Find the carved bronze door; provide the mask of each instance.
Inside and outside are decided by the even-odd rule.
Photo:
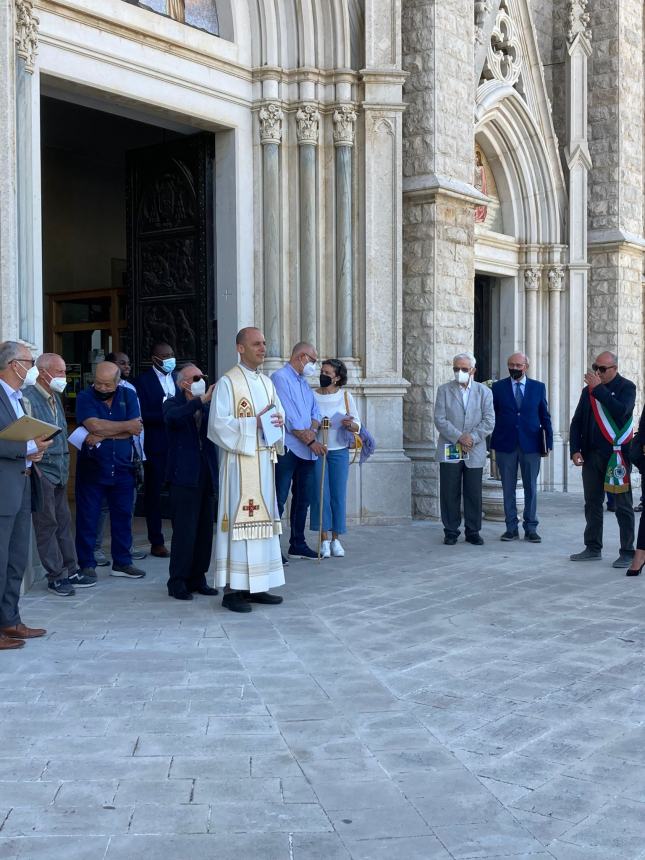
[[[213,175],[214,139],[212,134],[202,133],[188,137],[179,138],[161,145],[130,151],[127,160],[127,183],[128,279],[130,290],[128,340],[126,347],[134,363],[135,372],[139,373],[149,366],[152,346],[159,341],[168,342],[174,349],[178,362],[194,361],[211,379],[215,379],[216,297],[214,254],[214,192]]]

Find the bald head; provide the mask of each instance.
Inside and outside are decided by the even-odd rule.
[[[596,357],[595,361],[591,367],[598,375],[602,384],[610,383],[616,376],[618,372],[618,359],[617,355],[609,351],[604,351]]]
[[[315,364],[318,358],[317,350],[313,345],[307,342],[298,342],[293,348],[289,363],[298,374],[303,375],[308,365],[309,365],[305,375],[312,375],[315,371]]]
[[[64,387],[61,383],[54,383],[54,388],[52,389],[50,385],[53,379],[66,379],[66,364],[64,360],[60,355],[53,353],[44,353],[37,358],[36,363],[39,373],[37,381],[39,385],[49,393],[54,390],[60,393]]]
[[[236,337],[236,348],[242,364],[252,370],[257,370],[264,361],[266,353],[266,342],[263,334],[261,330],[255,327],[245,327],[240,330]]]
[[[120,380],[120,371],[118,366],[112,362],[105,361],[97,364],[95,369],[94,380],[95,387],[102,386],[106,386],[116,388]]]

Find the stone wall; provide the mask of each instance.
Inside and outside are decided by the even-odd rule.
[[[403,371],[411,385],[404,407],[405,449],[413,464],[413,516],[422,517],[438,516],[438,469],[434,461],[435,452],[434,403],[437,386],[451,378],[451,359],[455,353],[472,348],[473,330],[474,226],[473,209],[467,191],[473,181],[474,147],[473,114],[474,98],[472,4],[463,0],[443,0],[442,4],[424,0],[411,0],[403,3],[403,64],[409,76],[403,91],[408,107],[404,117],[403,305]],[[461,184],[463,193],[444,190],[454,182]]]

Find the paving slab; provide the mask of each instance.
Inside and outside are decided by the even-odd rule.
[[[571,565],[567,554],[582,545],[581,498],[544,493],[538,498],[542,544],[500,544],[500,525],[484,523],[484,547],[444,546],[439,524],[419,521],[406,526],[353,528],[344,540],[347,555],[318,564],[294,561],[286,569],[285,602],[238,617],[222,608],[220,598],[199,598],[186,605],[165,596],[167,561],[145,558],[146,579],[136,583],[117,581],[99,571],[99,586],[71,599],[52,598],[40,582],[21,600],[25,622],[46,626],[49,634],[0,659],[3,718],[0,728],[0,860],[97,857],[111,860],[171,857],[212,860],[451,860],[514,858],[569,860],[641,860],[645,853],[645,577],[630,579],[610,567],[619,540],[615,516],[605,515],[605,557],[601,563]]]

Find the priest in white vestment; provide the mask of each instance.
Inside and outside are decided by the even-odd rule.
[[[252,602],[271,604],[282,602],[282,597],[268,593],[269,589],[285,583],[279,536],[281,529],[275,490],[274,464],[278,455],[284,452],[284,411],[271,380],[259,371],[267,351],[263,334],[257,328],[245,328],[238,333],[236,341],[241,362],[220,378],[213,394],[209,418],[208,437],[220,447],[218,519],[216,529],[216,545],[215,582],[220,587],[227,587],[222,602],[223,606],[237,612],[250,612]],[[262,426],[262,415],[271,411],[270,420],[278,438],[268,445]]]

